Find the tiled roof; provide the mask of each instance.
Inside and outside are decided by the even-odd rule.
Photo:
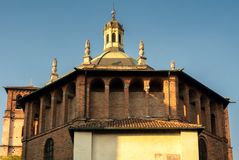
[[[128,118],[130,119],[114,120],[110,120],[100,121],[98,120],[94,121],[90,121],[84,124],[77,126],[71,128],[71,130],[133,130],[137,129],[144,130],[156,130],[173,129],[192,130],[202,129],[204,128],[200,125],[183,122],[175,121],[166,121],[155,119],[144,119]]]

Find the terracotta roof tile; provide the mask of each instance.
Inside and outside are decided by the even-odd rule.
[[[84,124],[70,128],[73,130],[123,130],[127,129],[131,130],[138,129],[146,129],[146,130],[150,129],[154,130],[158,129],[202,129],[204,128],[200,125],[183,122],[175,121],[166,121],[155,119],[146,119],[128,118],[130,119],[114,120],[107,120],[99,121],[101,120],[90,121]]]

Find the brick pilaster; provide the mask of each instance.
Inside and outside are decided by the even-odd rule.
[[[50,113],[51,111],[50,116],[51,114],[50,119],[50,123],[49,121],[50,125],[50,129],[54,128],[55,127],[55,123],[56,111],[56,92],[53,92],[51,95],[51,108],[49,109],[51,109]]]
[[[124,88],[125,102],[124,108],[125,118],[129,117],[129,89],[130,81],[129,80],[125,80],[124,83]]]
[[[201,107],[200,94],[197,93],[195,101],[195,106],[196,104],[195,108],[196,106],[196,120],[197,124],[202,124],[202,122],[201,117],[202,119],[201,112]]]
[[[189,122],[190,120],[190,111],[189,96],[189,90],[188,86],[185,86],[185,89],[183,93],[184,95],[183,94],[184,100],[184,106],[185,108],[183,109],[187,111],[185,112],[186,114],[186,118]]]
[[[40,106],[39,121],[39,133],[43,133],[45,129],[45,103],[44,105],[45,101],[44,103],[44,97],[41,97],[40,100]]]
[[[105,94],[104,92],[105,96],[105,115],[104,113],[105,116],[103,117],[108,118],[110,117],[109,113],[110,115],[109,110],[109,80],[108,80],[106,81],[105,82]]]
[[[62,113],[63,111],[62,116],[62,120],[63,124],[67,123],[68,117],[68,97],[67,90],[67,86],[65,86],[61,89],[63,90],[62,105]]]

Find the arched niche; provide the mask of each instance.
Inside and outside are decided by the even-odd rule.
[[[60,88],[56,90],[55,97],[56,103],[55,114],[54,125],[52,126],[59,126],[63,124],[63,117],[62,119],[64,111],[63,110],[63,90]]]
[[[67,105],[66,109],[65,113],[66,111],[65,115],[68,122],[75,118],[76,116],[75,112],[76,114],[76,87],[75,83],[71,82],[73,83],[70,83],[67,87],[66,91],[67,99]]]
[[[129,116],[132,117],[144,117],[145,115],[146,108],[145,107],[145,97],[144,84],[142,79],[137,78],[132,80],[131,80],[129,88]]]
[[[205,140],[203,138],[199,138],[199,160],[207,160],[208,159],[207,156],[207,146]]]
[[[192,89],[190,89],[189,92],[189,99],[190,113],[190,121],[193,123],[197,123],[197,119],[196,108],[196,92]]]
[[[210,110],[211,116],[210,114],[211,129],[211,133],[215,135],[217,135],[217,129],[218,129],[216,125],[217,125],[216,109],[216,102],[214,101],[210,101]]]
[[[125,112],[124,108],[125,100],[124,89],[124,85],[123,81],[119,78],[115,78],[110,81],[109,90],[110,90],[109,99],[109,114],[110,118],[114,119],[118,119],[124,117]]]
[[[31,135],[37,135],[39,132],[39,123],[40,107],[40,100],[38,99],[36,100],[34,100],[32,104],[32,116],[31,133],[32,131]]]
[[[105,85],[103,80],[99,78],[92,80],[90,84],[90,117],[94,119],[102,118],[106,118],[105,115],[106,111],[105,98],[105,92],[104,94],[105,89]]]
[[[46,131],[50,129],[51,125],[50,123],[51,121],[51,106],[52,108],[51,103],[51,96],[50,94],[46,94],[43,98],[43,103],[44,111],[43,116],[44,114],[43,118],[42,127],[42,131]]]
[[[200,98],[201,110],[201,121],[203,126],[206,126],[206,106],[207,108],[206,104],[207,106],[206,100],[207,102],[207,97],[204,95],[203,94]]]
[[[21,103],[20,105],[19,101],[22,97],[21,93],[20,95],[19,93],[16,97],[16,109],[22,109],[21,107]]]
[[[163,102],[163,96],[162,87],[163,89],[162,80],[160,79],[151,79],[149,85],[150,86],[149,93],[149,97],[148,106],[149,108],[148,113],[150,117],[165,117],[166,113],[166,108]]]

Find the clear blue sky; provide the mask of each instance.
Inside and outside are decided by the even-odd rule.
[[[185,68],[185,72],[189,74],[218,93],[224,96],[230,97],[235,101],[239,102],[239,61],[239,1],[227,0],[179,0],[115,0],[115,6],[117,13],[116,18],[124,25],[125,33],[125,51],[131,56],[138,57],[138,45],[140,40],[144,40],[145,44],[145,51],[148,63],[156,69],[168,69],[171,60],[175,60],[178,68]],[[84,52],[84,43],[86,39],[90,39],[91,43],[91,52],[93,57],[102,52],[103,46],[103,38],[102,34],[103,26],[111,17],[112,0],[86,0],[88,1],[78,0],[45,0],[37,1],[27,0],[23,1],[13,0],[10,1],[0,0],[0,86],[23,85],[29,85],[32,80],[34,85],[40,86],[49,80],[51,65],[51,60],[56,56],[59,65],[58,70],[59,74],[62,75],[68,72],[81,63]],[[239,130],[238,119],[239,109],[238,104],[230,104],[229,107],[231,132],[234,156],[235,160],[239,159],[239,140],[238,136]],[[6,94],[3,88],[0,88],[0,94],[1,118],[6,105]]]

